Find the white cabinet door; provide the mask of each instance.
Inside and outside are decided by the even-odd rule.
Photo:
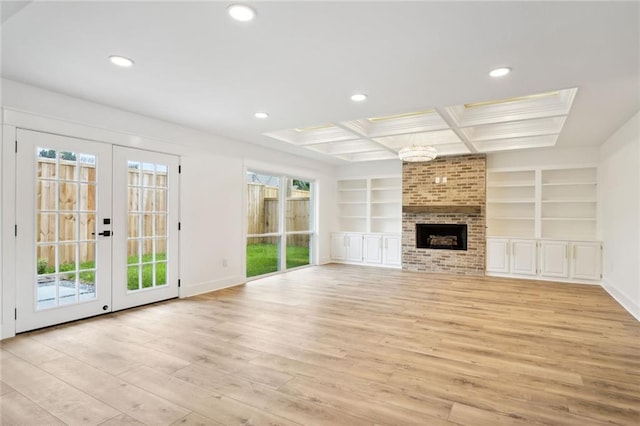
[[[401,237],[394,235],[390,235],[388,236],[384,236],[383,241],[383,263],[386,265],[401,266]]]
[[[540,247],[541,256],[540,273],[542,276],[565,278],[569,276],[568,257],[569,246],[568,242],[560,241],[542,241]]]
[[[515,274],[536,275],[537,271],[537,265],[536,240],[511,240],[511,260],[510,258],[511,273]]]
[[[350,261],[359,262],[363,261],[363,238],[362,234],[347,234],[347,239],[346,256],[346,260]]]
[[[343,233],[331,233],[331,259],[342,260],[346,259],[347,234]]]
[[[585,242],[576,242],[570,244],[571,260],[571,278],[593,280],[601,280],[601,243]]]
[[[485,269],[489,272],[496,272],[509,273],[509,242],[507,239],[489,238],[487,239],[486,254],[486,258],[487,264]]]
[[[372,234],[363,236],[364,254],[364,263],[373,263],[378,264],[382,263],[382,235],[370,235]]]

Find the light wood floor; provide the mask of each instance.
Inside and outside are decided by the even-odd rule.
[[[491,278],[469,278],[340,265],[331,265],[300,270],[203,296],[169,302],[22,335],[1,343],[2,425],[97,424],[198,425],[202,424],[283,425],[489,425],[546,424],[559,425],[640,424],[640,325],[599,287]]]

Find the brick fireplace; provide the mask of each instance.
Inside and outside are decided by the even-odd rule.
[[[442,157],[429,162],[403,163],[403,210],[402,237],[403,269],[413,271],[435,272],[465,275],[484,275],[485,261],[486,161],[486,155],[475,154],[462,156]],[[449,250],[441,248],[418,248],[416,240],[416,224],[466,225],[466,250]],[[434,236],[441,241],[445,236]]]

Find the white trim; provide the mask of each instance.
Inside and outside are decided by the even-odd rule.
[[[58,118],[50,117],[10,108],[3,107],[3,116],[5,124],[10,124],[23,129],[37,131],[92,141],[141,149],[156,152],[178,155],[184,153],[186,147],[168,141],[119,132]]]
[[[232,277],[227,277],[217,280],[208,281],[181,287],[179,298],[181,299],[228,288],[245,284],[245,281],[239,276],[230,276]]]
[[[402,265],[392,265],[381,263],[367,263],[364,261],[359,262],[355,261],[346,261],[330,259],[324,264],[329,264],[333,263],[367,267],[381,268],[396,269],[402,269]]]
[[[614,286],[605,279],[601,285],[604,290],[619,304],[637,320],[640,321],[640,304],[638,304],[621,292]]]
[[[15,151],[16,127],[4,124],[2,128],[2,169],[2,198],[1,202],[3,215],[2,220],[2,281],[2,319],[2,328],[0,338],[4,339],[15,336],[15,324],[14,309],[16,309],[16,239],[14,235],[14,226],[16,222],[16,162]]]
[[[521,279],[533,281],[537,281],[554,282],[562,284],[569,284],[592,285],[601,286],[601,281],[592,281],[575,279],[556,277],[548,277],[537,275],[522,275],[509,273],[505,273],[489,272],[485,271],[485,276],[493,277],[508,278]]]

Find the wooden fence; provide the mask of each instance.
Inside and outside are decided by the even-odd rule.
[[[278,198],[279,188],[256,183],[248,183],[247,188],[247,218],[248,222],[247,233],[250,235],[272,233],[278,233]],[[310,206],[309,191],[293,189],[290,196],[286,201],[285,209],[286,230],[291,231],[310,231]],[[297,246],[309,246],[309,235],[290,235],[286,244]],[[252,238],[250,242],[259,243],[277,243],[277,237],[262,237],[260,238]]]
[[[36,241],[40,244],[37,249],[37,258],[52,267],[55,263],[55,242],[59,242],[58,259],[59,264],[75,263],[76,257],[75,240],[95,240],[93,233],[97,231],[96,214],[87,212],[95,211],[96,207],[95,165],[61,160],[57,172],[55,159],[39,157],[38,161],[36,205],[38,212],[36,220]],[[153,171],[142,170],[142,177],[137,169],[129,169],[128,185],[137,185],[128,187],[128,234],[131,238],[166,236],[167,215],[163,213],[167,207],[167,173],[155,173],[155,183]],[[140,240],[129,240],[127,246],[127,256],[138,255],[138,245],[142,244],[142,255],[153,253],[153,241],[146,238]],[[78,248],[79,262],[95,260],[95,244],[91,242],[82,242]],[[166,251],[166,239],[156,239],[156,254]],[[56,220],[58,228],[58,236],[56,240]]]

